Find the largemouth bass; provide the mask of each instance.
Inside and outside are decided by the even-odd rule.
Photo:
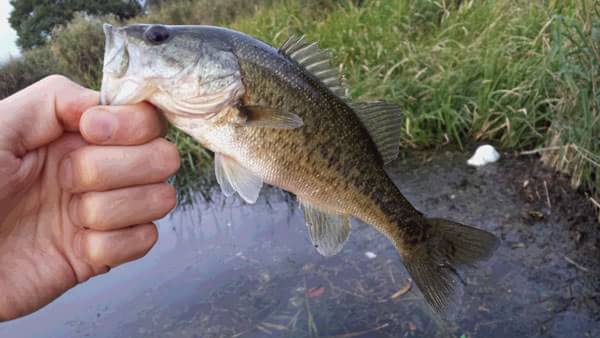
[[[303,208],[310,239],[319,253],[328,256],[338,253],[349,236],[351,217],[373,226],[393,243],[408,271],[430,305],[437,311],[443,311],[463,289],[455,268],[489,258],[499,242],[491,233],[443,219],[427,218],[410,204],[385,172],[385,165],[398,155],[402,120],[398,107],[382,102],[353,102],[346,97],[337,70],[330,66],[328,52],[302,38],[291,38],[279,49],[242,33],[212,26],[172,26],[140,24],[117,28],[105,24],[106,43],[101,96],[102,104],[131,104],[146,100],[160,108],[170,122],[215,153],[215,174],[223,193],[229,195],[236,193],[248,203],[255,203],[264,182],[295,194]]]

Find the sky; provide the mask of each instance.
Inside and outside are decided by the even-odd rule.
[[[2,62],[9,58],[10,55],[16,56],[19,55],[19,50],[16,45],[17,35],[15,31],[10,27],[8,20],[9,15],[12,10],[12,6],[9,4],[9,0],[0,0],[0,62]]]

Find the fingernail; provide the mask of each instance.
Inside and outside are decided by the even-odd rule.
[[[73,186],[73,179],[72,160],[69,158],[65,158],[62,162],[61,166],[59,170],[59,180],[61,187],[65,190],[71,190]]]
[[[95,114],[90,117],[89,126],[88,136],[96,142],[105,142],[109,140],[112,136],[116,128],[117,124],[116,118],[113,114],[105,112],[100,112],[102,113]]]

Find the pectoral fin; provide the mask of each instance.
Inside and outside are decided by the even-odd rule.
[[[241,106],[239,109],[242,115],[246,118],[245,125],[253,127],[267,128],[294,129],[303,126],[303,121],[297,114],[276,110],[278,109],[257,105],[248,105],[246,106]]]
[[[300,201],[303,207],[305,219],[308,229],[310,239],[318,252],[324,256],[331,256],[340,252],[350,233],[350,224],[348,215],[340,215],[325,212],[308,203]]]
[[[216,153],[214,161],[215,165],[215,172],[216,178],[223,192],[226,196],[230,196],[236,191],[244,201],[251,204],[255,203],[259,195],[262,185],[262,179],[252,173],[242,166],[235,160],[220,153]]]

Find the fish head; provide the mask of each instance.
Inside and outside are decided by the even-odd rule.
[[[140,24],[131,25],[119,28],[105,23],[103,28],[105,35],[105,48],[101,94],[101,104],[115,105],[134,104],[143,101],[148,101],[156,105],[167,114],[181,115],[207,119],[222,111],[242,96],[244,91],[237,59],[224,32],[209,26],[175,26]]]

